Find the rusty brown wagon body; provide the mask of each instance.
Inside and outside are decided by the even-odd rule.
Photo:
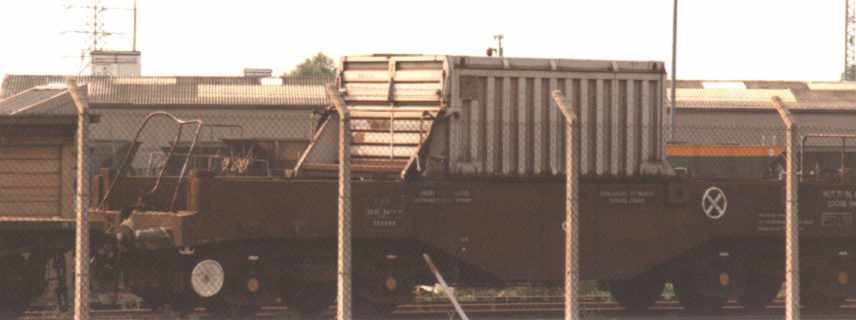
[[[783,183],[773,180],[706,179],[676,180],[612,181],[583,180],[581,184],[580,254],[583,278],[613,283],[657,274],[665,281],[674,281],[688,270],[704,270],[699,264],[712,264],[733,279],[727,294],[746,289],[741,278],[750,277],[748,267],[760,264],[772,275],[782,272]],[[353,182],[354,245],[356,261],[381,260],[390,253],[402,259],[413,254],[429,253],[436,257],[455,282],[470,285],[497,285],[520,282],[558,283],[562,278],[563,202],[561,180],[524,181],[487,179],[425,180],[415,182],[385,181]],[[262,282],[275,284],[284,276],[326,281],[333,279],[336,216],[336,200],[336,181],[319,179],[221,178],[200,174],[191,178],[179,212],[146,211],[132,215],[129,222],[137,230],[166,230],[169,238],[140,240],[140,246],[153,253],[147,259],[167,259],[161,254],[189,247],[201,252],[222,247],[239,246],[239,258],[258,254],[271,271]],[[856,233],[853,223],[855,187],[831,183],[802,183],[801,219],[803,227],[805,266],[830,274],[828,283],[817,289],[831,296],[850,294],[852,287],[835,279],[840,272],[853,272],[848,255],[853,249],[850,241]],[[714,186],[728,198],[725,213],[715,218],[705,212],[705,193]],[[413,260],[407,262],[413,277],[427,281],[426,269]],[[310,258],[317,264],[297,268],[292,265]],[[143,180],[136,187],[132,179],[124,188],[132,189],[150,185]],[[243,259],[233,257],[231,263],[244,264]],[[714,296],[721,288],[711,288]]]
[[[564,196],[563,184],[564,128],[548,93],[560,89],[576,103],[581,121],[580,260],[584,279],[599,280],[626,308],[645,308],[656,300],[666,282],[673,282],[684,306],[696,310],[716,309],[734,294],[747,308],[762,306],[776,294],[782,273],[782,182],[770,179],[705,179],[676,175],[665,158],[663,84],[662,63],[433,56],[379,56],[343,58],[337,82],[351,116],[352,141],[354,269],[356,304],[386,311],[411,297],[413,285],[432,281],[419,256],[428,252],[457,283],[493,285],[520,281],[558,284],[562,280]],[[161,304],[251,307],[281,299],[291,307],[306,313],[318,312],[332,302],[335,281],[337,114],[323,114],[311,141],[291,169],[266,177],[219,176],[199,171],[184,179],[164,178],[157,192],[151,189],[153,178],[127,177],[113,189],[108,171],[95,194],[112,194],[93,214],[108,221],[108,234],[116,236],[121,269],[133,292]],[[856,187],[805,181],[802,192],[808,277],[816,280],[816,305],[833,304],[852,290],[847,279],[853,266],[848,257],[853,234],[851,198]],[[832,209],[837,200],[845,200],[847,207]]]

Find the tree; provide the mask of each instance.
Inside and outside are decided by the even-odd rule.
[[[314,77],[335,77],[335,66],[333,60],[321,52],[318,52],[317,54],[310,58],[305,59],[304,62],[297,66],[290,72],[289,76]]]

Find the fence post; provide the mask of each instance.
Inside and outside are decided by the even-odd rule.
[[[76,156],[76,176],[75,209],[76,216],[75,223],[75,251],[74,314],[74,320],[84,320],[89,319],[89,249],[88,196],[89,175],[87,162],[86,145],[88,134],[88,105],[79,95],[78,88],[76,80],[69,78],[66,83],[77,112]]]
[[[575,320],[579,319],[578,297],[577,292],[579,277],[578,244],[578,181],[576,145],[575,139],[576,135],[575,128],[577,127],[576,118],[571,102],[566,100],[561,91],[557,90],[552,93],[557,106],[565,117],[566,129],[566,169],[565,223],[563,227],[565,231],[565,237],[564,302],[564,320]]]
[[[797,155],[796,147],[798,136],[798,128],[790,112],[777,95],[772,100],[775,107],[785,125],[786,133],[785,141],[786,147],[786,174],[785,225],[785,248],[786,252],[785,271],[785,291],[786,295],[785,314],[785,320],[795,320],[800,319],[800,292],[799,259],[799,235],[798,190],[799,186],[797,173],[796,160]]]
[[[337,110],[339,118],[339,147],[338,158],[339,164],[338,187],[338,207],[337,272],[337,303],[336,320],[350,320],[352,317],[351,282],[351,212],[350,143],[351,138],[349,113],[345,103],[339,94],[335,84],[327,84],[326,89],[326,94]]]

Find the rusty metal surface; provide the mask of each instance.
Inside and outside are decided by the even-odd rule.
[[[394,171],[398,172],[397,178],[404,178],[417,161],[418,154],[431,134],[436,118],[444,107],[442,98],[448,67],[444,57],[415,56],[399,57],[346,57],[341,60],[339,67],[338,89],[343,92],[342,99],[350,114],[349,128],[351,132],[350,157],[358,167],[354,167],[356,173],[368,174],[377,173],[385,176]],[[327,170],[334,161],[330,154],[336,150],[317,145],[323,144],[330,145],[332,134],[320,132],[298,166],[297,171]],[[335,120],[330,118],[321,130],[329,131],[338,130],[338,126],[329,122]],[[360,162],[371,162],[371,165],[360,165]]]
[[[447,173],[457,175],[540,176],[562,174],[564,132],[562,122],[549,97],[550,90],[561,90],[580,106],[582,159],[580,172],[584,175],[613,176],[670,174],[663,161],[664,147],[664,72],[661,62],[598,61],[554,59],[495,58],[433,55],[344,56],[340,67],[339,86],[353,115],[354,146],[352,154],[355,158],[390,159],[388,166],[400,167],[404,178],[415,163],[419,171]],[[332,162],[331,149],[325,147],[333,135],[321,132],[316,136],[302,163],[313,165]],[[321,130],[332,131],[338,127],[329,123]]]
[[[214,105],[230,106],[313,107],[323,107],[328,104],[324,91],[324,85],[333,79],[317,78],[283,77],[280,85],[262,85],[260,78],[253,77],[154,76],[129,78],[125,77],[90,76],[78,78],[80,84],[88,84],[87,92],[93,108],[109,105],[137,106],[142,105],[204,106]],[[2,98],[8,97],[34,87],[64,82],[65,76],[57,75],[6,75],[2,85]]]
[[[14,217],[0,217],[0,232],[16,232],[39,231],[54,232],[58,230],[74,230],[74,219],[55,217],[28,217],[16,216]]]
[[[852,83],[844,82],[786,81],[721,81],[679,80],[677,84],[677,106],[682,109],[732,109],[755,110],[773,110],[774,106],[770,102],[770,97],[779,95],[787,103],[791,109],[799,111],[851,111],[856,110],[856,87]]]
[[[73,116],[75,112],[74,106],[70,96],[66,89],[54,88],[39,88],[30,89],[13,96],[4,99],[0,99],[0,115],[5,116]]]
[[[664,150],[664,83],[665,75],[660,62],[593,61],[583,60],[464,57],[448,57],[453,63],[451,69],[451,88],[448,94],[448,109],[460,116],[449,120],[448,154],[449,170],[453,174],[523,176],[560,175],[563,171],[563,121],[549,96],[550,92],[560,89],[577,107],[580,126],[580,174],[586,176],[628,176],[658,174],[643,171],[643,164],[662,161]],[[431,156],[442,156],[435,151]]]
[[[738,238],[765,237],[779,239],[783,236],[785,224],[784,205],[784,183],[780,181],[764,181],[756,179],[694,179],[688,188],[689,200],[687,221],[698,231],[694,236],[699,237],[723,238],[728,237]],[[856,198],[856,186],[830,182],[805,182],[800,184],[800,216],[801,234],[806,237],[833,239],[842,239],[856,235],[856,225],[854,219],[856,208],[851,201]],[[706,216],[701,205],[706,191],[711,188],[719,188],[727,199],[727,207],[723,216],[717,219],[712,219]]]
[[[562,182],[558,180],[518,181],[481,179],[468,181],[430,180],[408,183],[393,181],[355,181],[353,185],[353,222],[355,239],[409,239],[451,255],[500,279],[509,280],[548,281],[561,279],[563,232],[561,228],[564,207]],[[784,228],[783,185],[781,181],[749,179],[698,179],[668,182],[611,181],[585,179],[580,182],[580,251],[581,275],[586,279],[628,277],[662,263],[714,239],[780,238]],[[191,178],[192,187],[187,199],[193,209],[177,213],[141,211],[132,218],[141,227],[165,226],[173,230],[178,246],[201,246],[215,243],[256,239],[330,239],[335,235],[336,180],[221,178],[204,176]],[[844,239],[856,234],[855,216],[856,187],[811,182],[801,185],[801,218],[804,237],[818,239]],[[704,195],[712,187],[719,189],[728,200],[723,214],[705,212]],[[672,186],[685,192],[685,199],[669,199]]]
[[[513,280],[548,281],[561,278],[564,207],[562,182],[558,179],[533,182],[491,180],[477,181],[423,181],[412,183],[389,181],[355,181],[353,188],[353,222],[355,239],[409,239],[453,256],[500,279]],[[239,179],[238,178],[192,177],[189,199],[193,211],[176,213],[139,211],[131,219],[140,227],[167,226],[176,239],[176,246],[202,246],[215,243],[256,239],[305,239],[332,238],[335,233],[336,180]],[[685,209],[666,207],[666,183],[651,183],[583,181],[581,185],[580,252],[582,273],[585,278],[631,275],[663,262],[702,242],[707,238],[686,239]]]

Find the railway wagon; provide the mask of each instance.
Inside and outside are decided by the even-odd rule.
[[[599,280],[626,308],[645,309],[659,297],[665,282],[672,282],[683,305],[695,310],[719,308],[729,295],[737,295],[747,308],[765,305],[781,284],[782,184],[779,180],[691,179],[675,174],[664,157],[663,63],[404,55],[342,58],[337,83],[350,114],[351,135],[354,295],[357,312],[384,313],[412,297],[412,285],[434,282],[419,258],[426,252],[455,283],[492,285],[517,281],[557,283],[563,279],[563,124],[548,93],[560,89],[573,101],[580,116],[580,241],[581,273],[584,279]],[[106,221],[115,242],[99,244],[100,275],[111,275],[120,269],[127,286],[151,304],[185,309],[201,304],[213,311],[240,315],[266,303],[281,300],[292,309],[307,314],[319,313],[335,300],[337,114],[332,112],[322,117],[313,138],[295,166],[281,175],[254,177],[219,176],[202,171],[176,177],[130,177],[103,175],[100,193],[105,201],[91,213]],[[807,276],[815,285],[807,306],[833,305],[849,292],[848,243],[852,242],[852,208],[830,209],[851,194],[849,186],[805,182],[801,196],[815,201],[804,201]]]

